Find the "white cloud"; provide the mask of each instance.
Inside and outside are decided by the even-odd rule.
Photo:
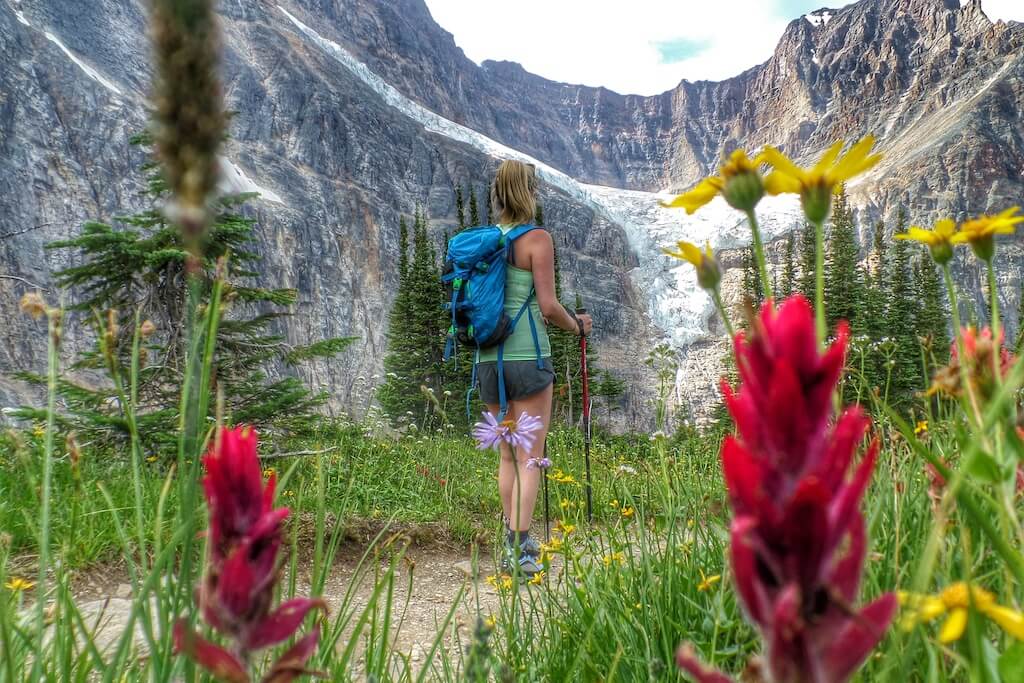
[[[983,9],[990,19],[994,21],[998,19],[1019,21],[1024,22],[1024,3],[1019,0],[983,0],[982,5]]]
[[[553,80],[610,88],[621,93],[657,94],[672,88],[681,80],[720,79],[731,77],[769,58],[788,22],[800,14],[791,8],[803,4],[808,11],[827,4],[827,0],[718,0],[711,2],[695,0],[516,0],[425,0],[437,23],[452,33],[469,58],[479,62],[488,59],[517,61],[527,70]],[[984,0],[983,6],[991,18],[1024,20],[1024,3],[1020,0]],[[657,46],[679,41],[702,47],[694,55],[666,64]]]

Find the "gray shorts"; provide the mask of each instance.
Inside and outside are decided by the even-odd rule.
[[[538,369],[536,360],[520,361],[503,361],[506,397],[510,401],[520,400],[537,393],[553,383],[555,375],[551,358],[542,359],[543,369]],[[489,405],[496,405],[500,403],[496,361],[479,362],[477,369],[477,384],[482,401]]]

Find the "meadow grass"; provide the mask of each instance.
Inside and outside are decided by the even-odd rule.
[[[561,429],[549,436],[549,452],[555,462],[549,492],[556,539],[562,540],[557,566],[540,585],[500,591],[500,608],[469,639],[443,623],[437,637],[450,633],[461,640],[462,649],[439,656],[419,673],[390,647],[395,571],[362,568],[376,587],[369,605],[357,610],[350,602],[333,618],[327,639],[348,657],[333,657],[326,645],[314,663],[338,680],[348,680],[352,655],[358,652],[379,680],[413,680],[421,673],[438,680],[473,679],[481,674],[516,680],[679,680],[673,657],[681,640],[691,641],[711,664],[737,673],[757,647],[757,633],[745,622],[731,590],[727,557],[729,516],[718,458],[720,435],[693,431],[653,441],[644,436],[600,437],[593,448],[595,523],[586,524],[581,437],[577,431]],[[495,537],[497,502],[494,453],[477,451],[467,437],[450,435],[373,438],[350,426],[331,430],[294,448],[326,453],[265,461],[282,476],[279,500],[296,511],[289,533],[294,549],[282,594],[294,595],[299,562],[308,563],[314,592],[322,588],[340,547],[351,553],[355,545],[341,543],[349,529],[431,528],[427,542],[443,533],[451,543],[466,545]],[[122,458],[85,451],[76,480],[65,457],[54,459],[51,538],[56,562],[54,598],[73,614],[70,575],[62,570],[122,561],[136,552],[132,477]],[[886,446],[865,507],[871,545],[863,588],[865,598],[913,583],[934,523],[934,504],[921,460],[906,442],[882,425]],[[3,442],[0,521],[10,537],[4,551],[4,567],[24,571],[36,554],[38,535],[40,438],[30,431]],[[860,676],[865,680],[884,680],[910,670],[912,680],[966,680],[966,663],[955,647],[939,646],[925,627],[906,633],[894,627]],[[941,544],[933,583],[940,586],[956,579],[967,561],[976,579],[998,593],[1009,579],[992,554],[972,545],[969,529],[954,512]],[[173,517],[165,514],[156,540],[156,510],[173,510],[177,488],[168,484],[168,467],[151,461],[142,470],[143,520],[151,554],[173,542]],[[6,630],[15,632],[24,596],[7,590],[4,605]],[[94,668],[96,663],[80,652],[65,665],[68,672]],[[154,676],[146,661],[125,657],[125,671]],[[999,631],[989,628],[986,637],[993,651],[1008,645]],[[75,628],[60,639],[75,653]],[[926,435],[932,442],[951,438],[940,431]],[[384,554],[395,567],[401,550]],[[153,633],[151,646],[160,647],[159,633]],[[297,552],[300,544],[314,548],[312,553]],[[489,571],[486,547],[481,564]]]

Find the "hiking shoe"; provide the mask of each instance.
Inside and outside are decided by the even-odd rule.
[[[534,539],[528,539],[520,545],[518,549],[507,543],[504,546],[501,567],[502,572],[513,575],[518,571],[524,580],[529,580],[544,570],[539,560],[540,554],[539,544]]]
[[[520,575],[524,581],[530,581],[539,575],[543,573],[543,567],[540,565],[538,557],[524,553],[519,556],[519,569]]]

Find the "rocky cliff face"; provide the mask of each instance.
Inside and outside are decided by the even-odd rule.
[[[949,0],[865,0],[840,10],[824,10],[791,22],[771,60],[728,81],[688,83],[657,97],[622,96],[606,90],[548,82],[511,63],[472,64],[431,18],[422,0],[223,0],[224,78],[228,106],[237,112],[224,162],[226,188],[264,193],[254,204],[267,285],[297,287],[303,302],[284,333],[295,343],[326,336],[355,335],[362,341],[341,359],[313,367],[308,379],[335,395],[335,406],[363,410],[386,344],[383,321],[394,290],[398,216],[422,205],[434,220],[437,237],[453,223],[452,184],[487,177],[499,157],[529,157],[541,164],[546,221],[555,227],[568,288],[580,291],[601,322],[601,359],[633,384],[622,418],[635,426],[648,419],[641,361],[652,341],[666,333],[683,346],[707,335],[711,311],[689,274],[658,256],[657,245],[685,236],[735,248],[747,238],[732,216],[713,212],[698,220],[656,211],[653,190],[683,188],[716,167],[722,151],[771,143],[807,159],[835,138],[877,134],[888,160],[851,191],[865,215],[889,214],[901,203],[916,216],[997,209],[1024,196],[1024,26],[990,23],[976,2]],[[75,234],[85,218],[109,219],[141,206],[137,156],[126,139],[144,126],[148,75],[144,1],[0,0],[0,314],[7,320],[8,342],[0,351],[0,372],[41,367],[43,330],[14,312],[25,289],[46,286],[68,256],[42,250],[45,242]],[[710,390],[719,353],[703,344],[687,357],[685,373]],[[768,233],[780,235],[797,222],[792,205],[770,206]],[[22,387],[0,379],[0,405],[20,398]],[[1020,283],[1020,258],[1001,269],[1006,284]]]
[[[302,302],[284,332],[294,344],[328,336],[357,336],[361,342],[339,359],[314,365],[306,379],[332,393],[335,407],[364,411],[386,347],[386,314],[395,288],[398,218],[421,205],[433,219],[438,240],[454,221],[453,184],[490,176],[496,161],[476,148],[429,130],[387,101],[352,70],[343,67],[329,47],[306,36],[276,5],[222,4],[225,81],[229,109],[237,111],[224,161],[225,190],[263,192],[253,205],[266,285],[298,288]],[[8,342],[0,351],[0,372],[41,368],[45,360],[45,330],[17,312],[18,298],[29,289],[50,287],[52,273],[68,264],[67,255],[43,250],[46,242],[76,234],[85,219],[109,220],[145,205],[136,168],[142,160],[127,139],[144,127],[147,79],[144,2],[102,1],[85,10],[78,2],[54,0],[36,5],[8,4],[0,1],[0,146],[0,314],[7,320]],[[603,320],[608,359],[639,386],[639,361],[624,335],[654,336],[627,272],[636,264],[620,227],[555,187],[543,188],[547,218],[557,226],[565,277]],[[5,378],[0,383],[2,405],[13,405],[24,396],[23,388]],[[72,324],[68,346],[82,344]],[[635,398],[633,411],[642,411],[642,400]]]
[[[478,67],[464,56],[449,34],[434,25],[422,0],[377,1],[303,1],[310,12],[330,17],[337,39],[386,80],[432,110],[551,164],[581,181],[643,190],[682,189],[716,169],[723,150],[772,144],[795,156],[810,158],[833,141],[875,133],[890,157],[874,177],[874,185],[893,175],[896,187],[910,175],[956,180],[966,189],[959,197],[941,196],[951,186],[945,182],[911,188],[923,209],[984,210],[990,202],[1020,195],[1024,148],[1020,123],[1024,72],[1024,25],[990,22],[977,0],[865,0],[838,10],[822,10],[791,21],[770,60],[724,82],[682,82],[673,90],[654,97],[623,96],[604,89],[549,82],[510,63],[487,62]]]

